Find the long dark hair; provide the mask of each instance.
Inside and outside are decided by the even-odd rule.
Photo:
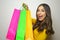
[[[46,16],[44,20],[43,21],[39,21],[38,18],[37,19],[35,25],[33,25],[33,30],[37,28],[38,26],[38,32],[43,31],[45,29],[46,29],[46,33],[49,34],[54,34],[53,27],[52,28],[52,23],[51,12],[50,8],[47,4],[43,3],[45,4],[40,4],[37,9],[36,14],[37,14],[38,8],[41,6],[43,6],[45,10],[46,14]],[[37,15],[35,16],[37,17]]]

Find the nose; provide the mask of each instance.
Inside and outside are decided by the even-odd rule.
[[[38,12],[38,15],[41,15],[41,12]]]

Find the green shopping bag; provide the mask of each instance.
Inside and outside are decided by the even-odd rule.
[[[17,32],[16,36],[16,40],[24,40],[25,33],[26,27],[26,10],[24,8],[22,11],[21,9],[20,19],[19,20]]]

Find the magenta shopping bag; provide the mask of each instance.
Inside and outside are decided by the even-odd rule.
[[[16,9],[15,8],[13,14],[9,27],[8,32],[6,38],[10,40],[15,40],[16,32],[17,31],[18,23],[20,15],[20,10]]]

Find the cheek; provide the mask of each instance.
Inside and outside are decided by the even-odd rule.
[[[40,15],[40,12],[37,12],[37,15]]]
[[[37,11],[36,15],[38,18],[39,13]]]
[[[46,16],[46,13],[44,13],[46,12],[42,13],[43,17],[43,20]]]

